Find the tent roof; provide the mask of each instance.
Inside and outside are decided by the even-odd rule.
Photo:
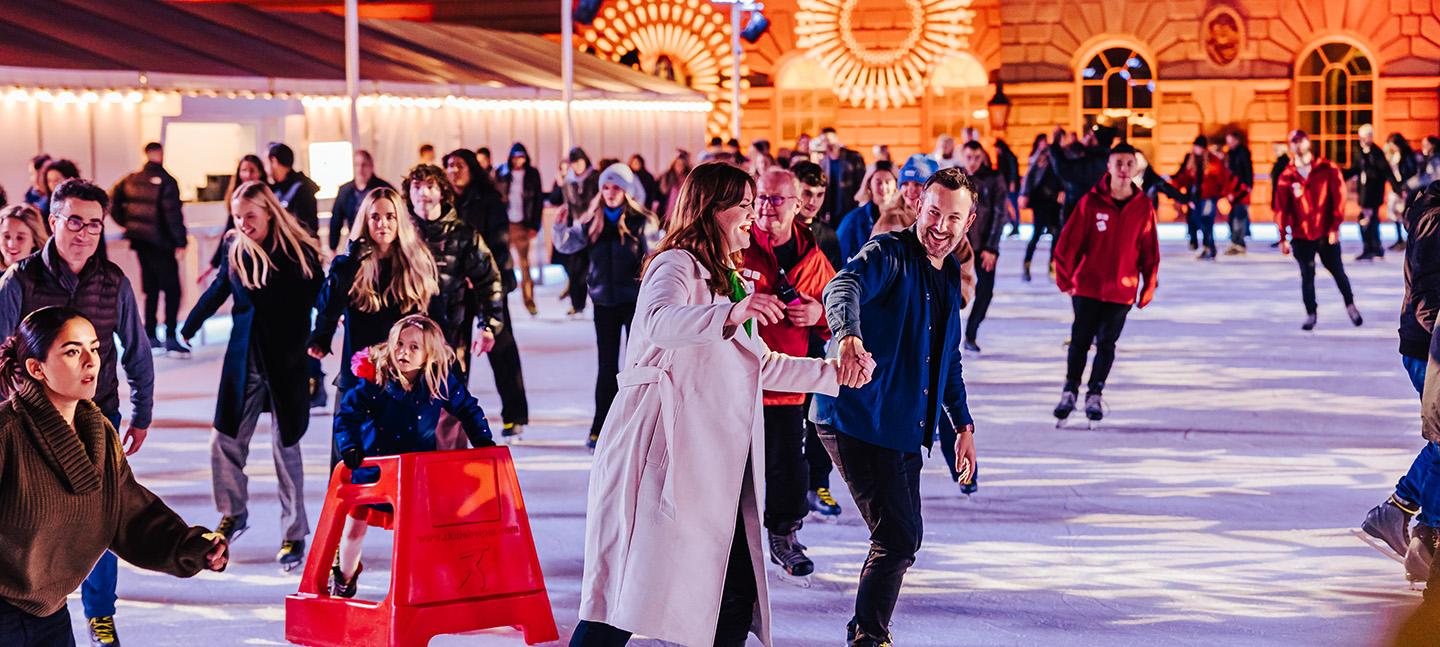
[[[343,17],[320,13],[268,12],[238,4],[173,4],[157,0],[7,0],[0,12],[0,66],[206,77],[247,77],[251,85],[257,79],[288,79],[344,82]],[[561,44],[535,35],[503,32],[475,27],[394,20],[362,19],[360,26],[360,73],[362,81],[417,86],[475,86],[495,89],[538,90],[546,94],[561,90]],[[688,88],[579,53],[575,58],[576,96],[630,97],[668,100],[700,100],[702,96]]]

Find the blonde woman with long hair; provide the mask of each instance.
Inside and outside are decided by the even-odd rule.
[[[310,328],[310,313],[323,280],[318,240],[279,203],[269,188],[260,182],[246,182],[233,193],[230,205],[236,229],[226,234],[220,271],[191,311],[181,331],[188,341],[227,300],[232,300],[233,325],[223,363],[211,441],[212,485],[221,519],[216,529],[231,540],[248,528],[246,457],[261,412],[268,409],[272,414],[273,457],[280,490],[283,541],[276,559],[287,573],[302,564],[309,525],[304,506],[303,466],[299,442],[309,423],[309,377],[305,350]]]
[[[24,203],[7,206],[0,210],[0,270],[7,269],[19,260],[40,250],[50,238],[45,227],[43,215],[34,207]]]
[[[356,355],[357,373],[355,386],[344,392],[337,408],[334,430],[337,452],[351,473],[351,483],[374,483],[378,478],[377,469],[362,467],[364,457],[438,450],[436,429],[442,410],[457,419],[474,447],[485,447],[494,445],[485,413],[456,369],[456,356],[436,322],[421,314],[403,317],[388,330],[385,341]],[[331,581],[332,596],[353,598],[360,570],[361,544],[368,527],[363,509],[347,519]]]
[[[356,221],[351,232],[349,251],[335,258],[316,303],[318,314],[306,347],[311,358],[320,359],[332,353],[332,340],[342,316],[345,322],[338,385],[341,394],[354,386],[356,380],[349,363],[355,351],[384,341],[392,326],[407,314],[428,313],[432,300],[439,291],[437,267],[429,248],[420,237],[404,206],[403,199],[397,191],[388,187],[380,187],[369,192],[357,210]]]

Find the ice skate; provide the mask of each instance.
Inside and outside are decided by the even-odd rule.
[[[1357,537],[1388,557],[1404,564],[1410,541],[1409,526],[1411,515],[1396,505],[1392,497],[1372,508],[1367,514],[1359,530],[1353,531]]]
[[[509,445],[514,444],[518,444],[522,438],[525,430],[525,425],[514,423],[505,423],[503,426],[500,440],[500,444]]]
[[[1346,307],[1347,314],[1353,325],[1358,327],[1363,325],[1363,318],[1357,308],[1354,304],[1348,304]]]
[[[804,588],[810,588],[812,583],[810,577],[814,570],[814,563],[803,553],[803,546],[796,541],[794,532],[781,535],[767,532],[770,547],[771,561],[781,567],[780,580]]]
[[[1077,392],[1067,391],[1062,391],[1062,395],[1060,400],[1053,410],[1053,414],[1056,419],[1056,428],[1062,427],[1065,421],[1075,409],[1078,396]]]
[[[1306,319],[1302,324],[1302,330],[1307,331],[1311,331],[1317,326],[1318,318],[1315,312],[1307,315]]]
[[[290,573],[294,571],[304,563],[305,551],[305,540],[287,540],[282,542],[282,545],[276,556],[276,561],[280,566],[283,573]]]
[[[807,501],[810,511],[810,517],[824,523],[836,523],[842,510],[828,488],[818,488],[807,493]]]
[[[1089,422],[1089,428],[1093,430],[1099,427],[1100,423],[1104,417],[1104,407],[1102,397],[1100,393],[1091,393],[1086,395],[1085,408],[1086,417]]]
[[[599,434],[593,432],[588,435],[586,442],[586,447],[591,454],[594,454],[598,445]]]
[[[332,566],[331,577],[331,595],[335,597],[344,598],[354,598],[358,589],[358,577],[363,571],[363,563],[358,566],[354,575],[346,580],[343,575],[340,567],[338,563]]]

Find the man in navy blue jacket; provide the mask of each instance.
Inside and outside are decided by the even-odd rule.
[[[847,484],[871,534],[871,549],[860,577],[854,617],[850,623],[850,645],[869,647],[890,644],[889,625],[904,576],[922,542],[919,488],[922,447],[931,447],[940,418],[945,415],[960,432],[956,441],[957,467],[967,481],[975,466],[974,427],[967,403],[959,347],[962,338],[961,303],[961,269],[952,254],[976,218],[977,186],[959,168],[938,170],[926,183],[917,222],[910,228],[872,238],[828,285],[823,296],[832,337],[831,355],[841,358],[842,383],[873,370],[872,381],[858,389],[842,388],[836,397],[815,395],[813,416],[821,440]]]

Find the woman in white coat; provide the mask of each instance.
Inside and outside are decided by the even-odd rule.
[[[618,377],[619,392],[605,422],[591,472],[580,619],[570,647],[624,645],[634,633],[694,647],[743,645],[751,632],[770,646],[769,608],[761,538],[764,450],[761,390],[836,393],[840,384],[836,364],[823,360],[792,357],[768,351],[755,328],[784,318],[784,304],[771,294],[747,294],[735,270],[739,254],[748,244],[755,219],[753,178],[737,167],[716,161],[696,166],[682,185],[666,237],[645,267],[624,368]]]

